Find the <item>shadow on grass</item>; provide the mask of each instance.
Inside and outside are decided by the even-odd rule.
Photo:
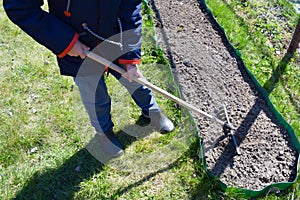
[[[21,190],[16,195],[13,199],[18,200],[43,200],[70,199],[74,199],[75,194],[80,190],[80,183],[90,179],[96,174],[100,173],[104,169],[104,164],[101,163],[104,158],[98,159],[96,154],[98,154],[101,149],[97,137],[97,133],[95,135],[86,146],[86,147],[80,150],[64,162],[60,167],[53,169],[47,169],[34,173]],[[179,165],[180,161],[178,160],[171,164],[152,173],[150,173],[140,180],[126,187],[121,187],[113,194],[108,198],[106,196],[102,197],[106,199],[117,199],[121,195],[126,193],[135,187],[137,187],[156,175],[173,168]],[[129,135],[120,130],[117,134],[124,148],[128,147],[137,139],[134,137]],[[141,116],[137,121],[136,124],[140,126],[146,126],[149,122],[144,120]],[[153,131],[150,129],[142,129],[143,136],[151,134]],[[128,125],[127,129],[133,130],[132,126]],[[109,159],[104,161],[109,162]]]
[[[85,149],[81,149],[66,161],[63,165],[56,169],[51,169],[41,172],[37,172],[31,177],[23,188],[19,192],[14,199],[17,200],[45,200],[68,199],[74,199],[74,194],[80,190],[80,183],[89,179],[103,170],[104,165],[102,164],[96,159]],[[198,156],[199,148],[199,143],[198,139],[195,139],[187,151],[174,162],[154,172],[146,174],[144,177],[125,187],[121,187],[108,197],[102,197],[106,199],[115,199],[129,192],[133,189],[140,186],[154,177],[162,173],[173,169],[180,168],[180,166],[186,162],[186,158],[193,158],[195,167],[197,169],[195,173],[199,174],[195,179],[196,184],[200,186],[191,189],[191,199],[204,199],[208,194],[206,189],[212,189],[217,192],[216,188],[217,186],[212,188],[212,185],[208,185],[207,181],[213,182],[209,179],[208,180],[203,172],[203,168],[200,168],[201,164]],[[76,171],[77,166],[80,166],[80,171]],[[200,179],[197,177],[203,177]]]
[[[272,73],[271,77],[265,83],[263,87],[269,94],[274,90],[276,85],[280,80],[282,76],[285,71],[288,64],[293,56],[294,55],[290,53],[286,53],[285,55],[280,62],[276,68]]]
[[[206,199],[206,198],[208,194],[206,189],[211,185],[207,185],[207,181],[209,181],[210,180],[206,178],[204,182],[202,178],[206,177],[204,173],[203,168],[199,167],[201,166],[198,154],[199,152],[199,139],[195,138],[186,152],[183,153],[178,159],[166,166],[154,172],[148,174],[143,177],[139,180],[125,187],[121,188],[120,188],[109,198],[107,199],[116,199],[121,196],[127,193],[132,189],[140,186],[151,179],[152,178],[159,175],[160,174],[170,170],[176,169],[180,169],[181,165],[187,162],[186,158],[192,158],[194,162],[195,170],[196,168],[195,172],[197,175],[197,178],[193,178],[193,180],[191,184],[195,184],[199,186],[200,187],[192,187],[190,193],[190,198],[193,199]],[[202,188],[200,189],[197,188]]]
[[[85,149],[81,149],[75,154],[66,161],[63,165],[56,169],[50,169],[46,171],[41,172],[37,172],[28,180],[26,184],[20,192],[16,195],[15,200],[31,200],[64,199],[73,199],[74,195],[80,188],[80,183],[86,179],[91,178],[94,174],[98,173],[103,169],[103,165],[99,162]],[[79,168],[77,167],[80,166],[80,170],[75,170]]]
[[[293,53],[286,53],[282,59],[279,63],[276,68],[272,73],[271,77],[266,81],[263,87],[268,93],[269,94],[276,88],[276,84],[280,82],[281,81],[285,86],[284,89],[287,94],[292,105],[299,114],[300,110],[299,97],[298,97],[289,90],[289,86],[286,84],[285,84],[285,80],[282,79],[282,75],[285,73],[287,66],[291,60],[293,56]]]
[[[276,68],[272,73],[271,77],[266,81],[263,87],[268,93],[269,95],[275,88],[277,83],[281,81],[283,83],[286,81],[282,80],[282,75],[285,73],[287,66],[291,60],[293,56],[294,53],[286,53],[282,59],[279,63]],[[298,97],[293,95],[292,92],[288,89],[288,85],[287,85],[284,87],[285,91],[289,97],[290,101],[297,112],[300,112],[300,108],[299,99]]]
[[[139,186],[148,181],[153,177],[157,176],[159,174],[167,171],[178,166],[178,161],[177,161],[173,163],[172,163],[165,167],[154,172],[148,174],[144,176],[144,177],[137,181],[123,188],[119,188],[110,198],[107,199],[117,199],[115,198],[123,195],[127,193],[132,189]]]

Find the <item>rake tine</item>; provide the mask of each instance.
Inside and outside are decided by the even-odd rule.
[[[240,155],[241,153],[236,139],[235,136],[233,129],[228,129],[230,130],[224,130],[226,134],[226,131],[230,136],[232,140],[234,146],[237,154]],[[226,107],[227,106],[223,105],[223,109],[225,114],[227,123],[230,125],[231,125],[230,120],[229,122],[229,118]]]
[[[227,121],[226,116],[226,114],[224,110],[224,106],[223,105],[221,106],[217,109],[214,110],[216,111],[214,111],[217,118],[218,118],[224,121]]]

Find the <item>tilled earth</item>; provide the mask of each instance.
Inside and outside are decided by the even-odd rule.
[[[217,124],[201,116],[192,113],[197,124],[200,136],[204,142],[204,149],[207,166],[211,173],[215,175],[228,186],[240,187],[253,190],[259,190],[272,183],[294,181],[297,171],[296,167],[297,153],[292,147],[287,132],[279,123],[245,71],[240,61],[235,55],[222,34],[214,22],[204,10],[202,5],[196,0],[149,0],[149,4],[155,13],[156,26],[159,37],[159,42],[171,64],[174,74],[182,93],[182,98],[206,112],[212,114],[220,111],[219,107],[224,104],[227,108],[230,121],[237,130],[235,134],[241,153],[240,155],[236,155],[231,139],[224,135],[222,128]]]

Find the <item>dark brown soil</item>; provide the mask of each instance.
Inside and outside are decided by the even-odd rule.
[[[171,64],[173,68],[174,75],[178,82],[184,99],[204,111],[212,114],[225,103],[231,123],[237,128],[235,135],[240,148],[241,154],[236,156],[232,142],[229,137],[224,137],[222,127],[214,122],[193,113],[194,118],[198,126],[199,134],[204,142],[204,151],[208,169],[228,186],[240,187],[253,190],[259,190],[272,183],[287,182],[294,180],[296,173],[297,154],[291,146],[286,130],[279,124],[246,72],[242,64],[228,44],[224,36],[210,17],[204,10],[202,5],[196,0],[149,0],[149,4],[154,11],[159,42]]]

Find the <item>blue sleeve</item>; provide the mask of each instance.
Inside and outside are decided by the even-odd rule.
[[[142,17],[140,12],[142,4],[142,0],[129,0],[131,1],[122,0],[122,3],[121,3],[119,16],[122,23],[123,33],[124,37],[123,39],[124,51],[123,49],[124,54],[119,58],[119,63],[122,64],[138,64],[141,56],[141,52],[142,32]]]
[[[55,54],[61,56],[65,56],[62,54],[66,54],[66,49],[70,48],[70,44],[76,39],[76,32],[68,25],[51,14],[43,10],[42,11],[43,0],[4,0],[3,3],[4,8],[10,20],[18,26],[35,40],[49,49]]]

